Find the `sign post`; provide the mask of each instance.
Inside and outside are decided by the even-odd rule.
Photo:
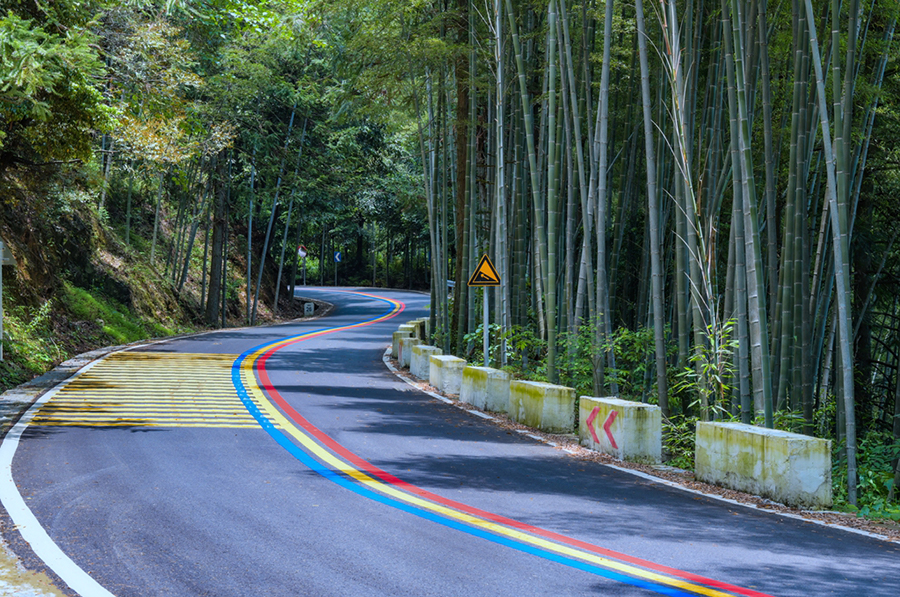
[[[338,269],[337,264],[341,262],[341,253],[340,251],[336,251],[334,252],[335,270],[335,287],[337,286],[337,282],[338,278],[337,269]]]
[[[488,287],[499,287],[501,284],[500,278],[495,268],[487,254],[484,254],[478,264],[468,282],[468,287],[483,287],[483,314],[484,319],[483,324],[483,340],[484,366],[488,368],[490,364],[489,349],[489,314]]]
[[[303,245],[298,245],[298,257],[302,258],[303,280],[303,285],[306,286],[306,260],[308,253],[308,249]]]
[[[10,252],[6,248],[6,246],[2,240],[0,240],[0,361],[3,361],[3,288],[2,267],[6,265],[16,265],[16,261]]]

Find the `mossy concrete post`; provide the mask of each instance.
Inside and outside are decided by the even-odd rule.
[[[443,393],[446,394],[458,395],[460,391],[463,370],[466,365],[466,360],[450,355],[433,355],[429,358],[430,364],[430,368],[429,383]]]
[[[460,391],[460,401],[471,404],[481,409],[497,412],[508,412],[509,405],[510,385],[509,374],[505,371],[486,367],[468,366],[463,369],[462,383]]]
[[[424,317],[416,320],[417,322],[421,322],[422,328],[422,339],[426,342],[430,339],[430,321],[428,317]]]
[[[541,382],[514,380],[510,382],[509,417],[516,421],[552,433],[570,433],[574,431],[575,417],[575,389]]]
[[[443,351],[439,348],[434,346],[420,344],[412,347],[410,366],[410,372],[416,377],[423,380],[429,380],[430,374],[430,356],[435,355],[441,355]]]
[[[579,440],[582,445],[596,451],[609,454],[621,460],[654,464],[661,462],[662,440],[661,410],[659,406],[609,397],[602,398],[582,396],[579,401]]]
[[[421,343],[421,341],[418,337],[412,336],[411,337],[401,338],[399,345],[398,357],[397,359],[400,367],[404,367],[409,368],[411,361],[413,347]]]
[[[795,507],[819,509],[832,507],[831,459],[831,441],[789,432],[758,427],[739,423],[698,422],[696,432],[695,476],[698,480],[765,497]]]
[[[399,355],[400,343],[400,339],[405,338],[412,337],[412,332],[408,330],[399,330],[392,333],[392,350],[391,355],[393,359],[398,359]]]
[[[420,340],[424,342],[426,340],[425,329],[425,324],[422,318],[407,322],[407,325],[410,325],[414,327],[414,336]]]

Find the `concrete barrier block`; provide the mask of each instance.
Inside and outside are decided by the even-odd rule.
[[[425,327],[424,322],[420,319],[410,321],[405,324],[407,325],[413,326],[414,330],[413,336],[424,342],[425,340]]]
[[[416,328],[415,324],[410,323],[401,324],[398,328],[398,331],[402,331],[409,332],[413,337],[416,333]]]
[[[737,423],[701,422],[697,424],[696,437],[695,475],[698,480],[766,497],[791,506],[807,508],[830,508],[832,503],[831,462],[831,441],[798,434]]]
[[[460,400],[482,409],[497,412],[508,412],[510,391],[510,378],[507,372],[492,368],[484,367],[468,366],[463,369],[462,384],[460,390]]]
[[[433,355],[429,358],[430,364],[430,368],[429,383],[443,393],[456,395],[460,393],[462,378],[462,374],[466,364],[466,360],[450,355]]]
[[[392,358],[397,359],[399,356],[400,340],[403,338],[411,337],[412,333],[408,330],[404,331],[399,330],[393,333],[392,338],[392,352],[391,354]]]
[[[570,433],[574,431],[575,415],[575,389],[539,382],[514,380],[510,382],[509,416],[514,420],[529,426],[553,433]]]
[[[397,361],[398,360],[400,367],[410,367],[413,347],[421,343],[421,341],[418,337],[413,336],[400,339]]]
[[[410,366],[410,372],[416,377],[423,380],[429,380],[430,374],[430,356],[435,355],[441,355],[443,351],[439,348],[434,346],[420,344],[412,347]]]
[[[431,332],[430,325],[430,319],[427,317],[423,317],[418,320],[422,322],[424,331],[424,335],[423,339],[427,342],[429,340]]]
[[[581,444],[593,450],[609,454],[621,460],[655,464],[661,462],[662,440],[661,410],[658,406],[610,397],[601,398],[582,396],[579,402],[579,439]]]

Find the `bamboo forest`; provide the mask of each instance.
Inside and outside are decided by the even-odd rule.
[[[831,439],[836,509],[900,520],[900,244],[900,83],[896,29],[898,0],[605,0],[1,0],[0,28],[0,234],[25,267],[7,276],[10,330],[23,329],[51,296],[59,305],[105,278],[87,261],[92,251],[110,255],[106,265],[140,270],[173,297],[155,307],[164,319],[176,310],[210,326],[245,326],[292,311],[294,290],[302,284],[417,289],[430,294],[431,343],[470,362],[505,368],[516,377],[560,383],[588,396],[613,396],[660,405],[669,464],[690,469],[695,421],[735,421]],[[483,254],[489,256],[502,283],[494,289],[466,285]],[[482,354],[486,312],[489,354]]]

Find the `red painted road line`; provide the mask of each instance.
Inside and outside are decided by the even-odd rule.
[[[347,449],[307,420],[286,401],[272,384],[265,366],[268,357],[283,348],[311,338],[342,330],[365,326],[392,318],[405,308],[405,304],[375,295],[353,293],[395,303],[401,307],[400,311],[372,321],[318,332],[276,345],[264,353],[255,363],[261,387],[290,420],[309,433],[325,446],[361,470],[387,483],[428,500],[489,521],[504,525],[590,552],[679,578],[748,597],[773,597],[767,594],[698,575],[611,550],[466,505],[433,493],[408,483],[377,467]]]

